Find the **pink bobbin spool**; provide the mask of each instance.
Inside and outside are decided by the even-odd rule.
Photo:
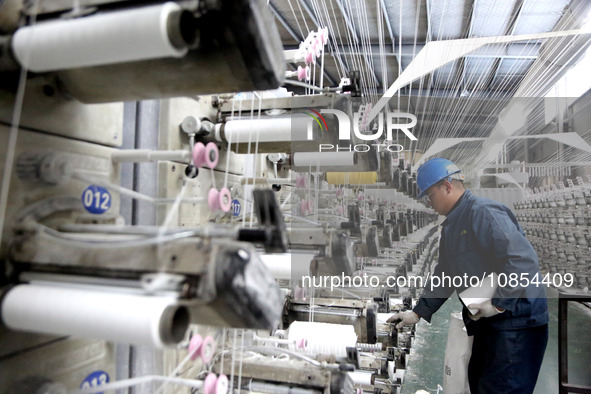
[[[209,209],[213,211],[220,209],[224,212],[229,212],[231,208],[231,203],[232,201],[231,194],[228,188],[222,188],[219,192],[216,188],[209,189],[207,200]]]
[[[310,198],[307,202],[307,207],[309,212],[312,212],[314,207],[313,201]]]
[[[305,67],[298,66],[297,75],[299,81],[306,80],[310,80],[311,76],[311,70],[309,66],[305,66]]]
[[[197,142],[193,147],[192,155],[193,163],[196,167],[202,167],[205,156],[205,146],[202,142]]]
[[[324,28],[319,30],[319,32],[320,38],[324,46],[325,45],[328,43],[329,34],[328,27],[326,27]]]
[[[216,348],[216,344],[212,336],[208,336],[204,338],[199,354],[200,353],[201,360],[205,363],[209,363],[212,359],[215,353]]]
[[[296,348],[305,350],[307,346],[307,339],[305,338],[301,338],[297,340],[296,341]]]
[[[308,210],[308,205],[307,200],[301,200],[300,205],[301,213],[305,215],[305,214],[309,213]]]
[[[341,216],[344,214],[344,207],[340,205],[337,208],[338,215]]]
[[[218,148],[216,144],[210,141],[206,146],[199,142],[194,145],[193,152],[193,162],[196,167],[203,167],[214,168],[217,166],[219,158],[219,152]]]
[[[203,390],[205,394],[216,394],[216,388],[217,378],[215,374],[213,373],[209,373],[205,379],[203,385]]]
[[[298,176],[296,179],[296,187],[299,188],[306,188],[307,186],[307,177],[303,176]]]
[[[232,199],[231,194],[228,188],[225,187],[221,189],[218,197],[219,201],[219,205],[220,209],[224,212],[229,212],[231,208]]]
[[[305,56],[305,63],[308,64],[314,64],[315,62],[314,52],[310,50],[310,51],[307,52]]]
[[[364,200],[364,195],[360,194],[358,196],[358,201],[360,201]]]
[[[206,166],[212,169],[213,169],[217,166],[219,159],[219,151],[217,145],[213,142],[209,142],[205,147],[205,151],[204,155],[205,165]]]
[[[217,210],[220,207],[219,202],[219,197],[220,193],[217,189],[213,188],[209,190],[207,199],[209,210],[213,211]]]
[[[189,344],[188,349],[190,356],[190,360],[194,361],[199,357],[200,353],[200,349],[202,345],[203,341],[203,339],[200,334],[196,334],[191,337]]]
[[[323,45],[320,39],[319,38],[315,40],[312,46],[316,59],[320,57],[323,46]]]
[[[226,375],[222,374],[217,378],[216,386],[216,390],[215,393],[218,394],[226,394],[228,393],[229,385],[229,381]]]

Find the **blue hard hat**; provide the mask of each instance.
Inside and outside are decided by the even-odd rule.
[[[442,158],[434,158],[422,164],[417,171],[417,185],[420,191],[418,198],[422,198],[430,187],[434,185],[438,182],[452,175],[460,172],[460,170],[452,161]]]

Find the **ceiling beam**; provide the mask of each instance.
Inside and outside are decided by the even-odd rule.
[[[384,18],[388,31],[392,46],[392,52],[395,53],[395,41],[393,31],[385,4],[384,0],[379,0],[382,11]]]
[[[474,18],[474,16],[477,0],[473,0],[470,15],[470,20],[468,24],[468,33],[467,37],[472,37]],[[461,83],[463,87],[469,86],[466,82],[469,78],[466,74],[467,68],[465,64],[462,68]],[[490,86],[490,81],[493,79],[490,77],[491,73],[489,72],[487,77],[483,72],[479,77],[477,81],[488,81],[486,84],[487,87]]]
[[[514,11],[510,14],[514,16],[512,18],[509,22],[506,30],[504,35],[513,35],[517,22],[520,18],[523,8],[524,0],[517,0],[514,6],[513,10]],[[499,74],[499,68],[502,60],[498,60],[500,61],[495,62],[493,67],[491,71],[492,78],[490,80],[491,83],[496,79]]]
[[[392,52],[394,52],[394,38],[392,28],[387,10],[385,6],[384,0],[379,0],[379,5],[377,8],[379,16],[381,13],[381,20],[377,21],[380,34],[379,39],[381,44],[382,42],[385,49],[386,48],[385,39],[385,35],[383,32],[383,27],[381,22],[384,21],[388,31],[388,36],[390,37],[392,48]],[[384,53],[380,55],[380,64],[382,68],[382,89],[386,90],[389,85],[388,74],[388,68],[385,64],[385,59],[387,52],[384,48]],[[397,58],[397,63],[401,60]]]
[[[539,51],[541,44],[535,43],[521,44],[520,43],[507,46],[500,45],[492,46],[488,46],[473,52],[464,57],[477,58],[525,59],[534,60],[538,58]],[[414,57],[425,45],[421,43],[416,43],[416,50],[414,44],[393,45],[393,53],[385,53],[384,55],[390,57],[398,57],[399,52],[404,57]],[[366,54],[358,51],[357,47],[346,44],[338,46],[343,49],[339,52],[343,55],[355,56]],[[370,46],[372,53],[369,55],[376,56],[381,55],[379,45],[375,44]],[[287,50],[297,49],[299,47],[292,45],[287,45],[283,48]]]

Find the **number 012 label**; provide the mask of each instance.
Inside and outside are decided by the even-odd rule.
[[[106,372],[101,370],[97,370],[88,375],[81,384],[80,387],[82,389],[88,389],[101,386],[106,384],[110,382],[109,376]]]
[[[108,190],[102,187],[95,185],[91,185],[84,190],[82,194],[82,202],[85,209],[89,212],[95,214],[100,214],[104,213],[110,209],[112,197]]]

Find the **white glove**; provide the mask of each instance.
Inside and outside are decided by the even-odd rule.
[[[467,307],[470,312],[469,316],[472,320],[476,321],[483,317],[488,318],[504,312],[502,308],[498,309],[496,306],[492,305],[491,300],[488,300],[481,303],[471,304]]]
[[[387,321],[389,323],[400,321],[396,326],[397,330],[405,326],[411,326],[419,322],[420,318],[414,311],[405,311],[397,313],[390,317]]]

